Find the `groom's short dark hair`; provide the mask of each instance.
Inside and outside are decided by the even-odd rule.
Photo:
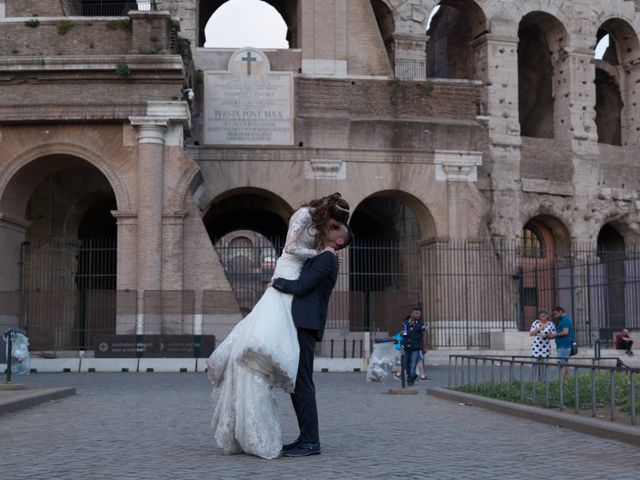
[[[345,248],[349,246],[353,241],[354,237],[353,232],[349,226],[349,225],[345,224],[347,231],[344,238],[345,239],[345,243],[337,248],[337,250],[340,250]]]

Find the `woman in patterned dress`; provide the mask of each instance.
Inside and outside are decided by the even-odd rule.
[[[550,320],[549,313],[543,309],[538,312],[538,318],[532,324],[530,330],[530,334],[533,338],[531,349],[531,357],[535,359],[539,362],[545,362],[550,356],[551,348],[550,343],[549,334],[555,333],[555,325]],[[543,366],[541,364],[538,369],[538,376],[541,376]]]

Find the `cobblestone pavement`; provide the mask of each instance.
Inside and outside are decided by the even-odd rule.
[[[212,443],[210,428],[210,386],[204,373],[87,373],[83,374],[36,374],[19,380],[31,386],[76,387],[78,395],[0,417],[0,477],[8,479],[234,479],[390,479],[394,478],[463,479],[539,479],[542,472],[555,480],[570,479],[637,479],[640,468],[640,452],[633,446],[577,433],[423,395],[426,384],[419,384],[420,395],[388,395],[387,390],[399,384],[390,379],[384,384],[367,384],[363,373],[342,374],[332,373],[316,374],[321,430],[322,455],[308,458],[281,458],[269,461],[245,455],[224,456]],[[279,392],[278,397],[286,442],[296,437],[295,421],[288,397]],[[443,386],[446,381],[446,367],[433,367],[429,373],[434,379],[426,385]]]

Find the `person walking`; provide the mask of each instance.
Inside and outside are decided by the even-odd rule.
[[[401,334],[403,338],[404,352],[404,365],[407,378],[407,385],[412,386],[415,382],[417,377],[416,370],[418,361],[421,353],[424,355],[427,351],[427,342],[426,327],[424,323],[421,319],[422,314],[420,308],[414,307],[411,311],[409,317],[404,320],[401,329]]]

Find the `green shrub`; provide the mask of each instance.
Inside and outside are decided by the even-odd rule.
[[[71,22],[67,20],[62,20],[58,25],[58,32],[60,35],[64,35],[70,31],[73,27],[75,25]]]

